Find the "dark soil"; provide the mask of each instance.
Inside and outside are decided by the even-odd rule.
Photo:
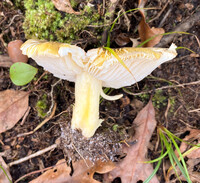
[[[54,117],[40,129],[33,134],[28,136],[16,137],[19,134],[25,133],[33,130],[43,119],[38,116],[38,112],[36,106],[37,101],[41,99],[45,93],[47,96],[47,112],[52,103],[50,94],[52,86],[50,86],[59,80],[48,73],[47,76],[40,79],[36,86],[33,81],[24,89],[28,91],[32,90],[29,101],[30,111],[23,125],[18,124],[10,130],[4,133],[0,134],[0,152],[7,151],[7,155],[3,158],[9,163],[45,148],[55,143],[56,139],[61,138],[61,143],[60,147],[20,164],[12,166],[10,170],[13,180],[13,182],[24,175],[34,171],[55,165],[58,160],[65,158],[67,161],[81,159],[79,152],[86,158],[93,160],[100,159],[117,161],[122,154],[120,141],[129,138],[134,132],[131,126],[134,119],[137,114],[148,101],[151,96],[158,95],[153,99],[156,112],[156,116],[157,122],[163,125],[176,135],[179,135],[185,132],[186,127],[190,127],[200,129],[200,111],[193,111],[200,108],[200,83],[196,84],[191,84],[200,79],[200,60],[198,54],[195,58],[187,49],[180,49],[176,58],[168,63],[166,63],[152,73],[152,77],[148,77],[139,83],[139,89],[135,86],[126,88],[133,93],[144,92],[169,85],[169,83],[178,84],[192,83],[181,87],[176,87],[164,89],[158,94],[156,91],[141,95],[135,96],[128,93],[122,89],[112,91],[111,95],[123,93],[124,97],[116,102],[103,100],[100,106],[100,118],[105,119],[102,125],[98,130],[94,137],[89,140],[84,139],[79,132],[70,131],[70,121],[72,113],[72,106],[74,102],[74,84],[67,81],[61,81],[54,87],[53,94],[54,101],[58,104]],[[7,55],[7,44],[11,41],[17,39],[25,40],[22,26],[24,13],[24,9],[8,1],[2,0],[0,4],[0,55]],[[180,1],[175,1],[168,5],[164,11],[159,17],[148,25],[158,27],[161,22],[168,11],[171,10],[168,16],[161,25],[167,33],[172,30],[184,20],[186,20],[196,12],[200,10],[200,4],[199,0],[184,0]],[[119,22],[115,27],[111,36],[111,47],[120,47],[115,41],[120,33],[125,33],[126,37],[137,38],[138,34],[136,30],[140,20],[140,14],[127,13],[130,23],[127,23],[126,18],[122,16]],[[191,35],[176,35],[173,42],[180,47],[186,47],[200,54],[200,49],[195,37]],[[0,91],[11,89],[19,90],[23,88],[15,86],[10,80],[9,75],[9,68],[0,67]],[[121,1],[116,8],[116,12],[122,10],[129,10],[137,7],[137,2],[134,0],[129,1]],[[155,0],[147,2],[146,7],[162,7],[166,4],[166,0],[158,1]],[[194,26],[190,27],[188,32],[200,37],[200,22],[196,22]],[[161,9],[148,11],[146,19],[151,20],[159,13]],[[19,182],[26,183],[39,175],[39,173],[29,176]],[[151,149],[149,158],[154,159],[159,153]],[[151,140],[154,147],[157,140],[155,133]],[[40,68],[36,77],[39,78],[44,71]],[[115,132],[111,129],[116,123],[119,129]],[[39,68],[31,58],[28,63]],[[132,46],[129,40],[125,46]],[[168,111],[169,102],[173,101]],[[71,145],[75,143],[76,149]],[[130,30],[126,29],[130,25]]]

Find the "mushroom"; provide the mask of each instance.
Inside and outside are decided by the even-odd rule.
[[[120,88],[122,87],[129,86],[141,80],[148,75],[161,64],[177,56],[176,47],[173,43],[170,48],[128,48],[113,49],[115,52],[129,69],[131,73],[121,64],[111,52],[102,48],[92,49],[86,52],[78,46],[62,43],[33,40],[29,40],[23,44],[21,48],[22,52],[29,57],[33,58],[37,63],[39,65],[43,67],[57,77],[63,79],[75,82],[75,102],[71,124],[72,129],[81,129],[83,136],[88,138],[93,136],[98,127],[100,126],[103,120],[99,118],[99,103],[100,95],[104,98],[110,100],[115,100],[121,98],[123,95],[112,96],[108,96],[103,92],[102,87]]]

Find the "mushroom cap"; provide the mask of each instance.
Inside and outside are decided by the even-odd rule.
[[[174,44],[169,48],[128,48],[113,49],[118,56],[119,56],[126,66],[128,68],[125,68],[113,54],[109,51],[102,48],[93,49],[88,51],[85,57],[89,59],[86,65],[86,70],[92,75],[102,81],[102,85],[106,87],[116,88],[120,88],[125,86],[129,86],[141,80],[148,75],[161,64],[174,58],[177,54],[176,50],[176,46]]]
[[[84,66],[83,64],[83,60],[85,60],[85,51],[79,47],[75,46],[76,45],[71,45],[64,43],[51,42],[35,40],[32,39],[27,41],[21,46],[22,53],[27,56],[30,57],[36,61],[38,65],[42,66],[46,70],[50,72],[55,76],[59,78],[68,80],[74,82],[76,79],[76,75],[82,72]]]
[[[64,79],[71,81],[76,81],[76,75],[82,73],[83,71],[87,72],[94,77],[102,81],[102,86],[107,87],[116,88],[120,88],[125,86],[129,86],[141,80],[148,75],[161,64],[172,59],[177,56],[176,47],[173,43],[170,48],[128,48],[112,49],[120,58],[123,62],[127,68],[124,67],[114,55],[110,51],[103,48],[92,49],[85,53],[85,51],[78,46],[62,43],[52,42],[33,40],[29,40],[23,44],[21,48],[23,54],[27,55],[35,60],[37,64],[44,67],[44,69],[50,72],[55,76],[59,78]]]

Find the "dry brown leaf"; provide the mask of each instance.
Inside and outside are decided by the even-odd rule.
[[[0,171],[0,183],[10,183],[9,178],[11,180],[12,180],[11,176],[9,172],[9,168],[5,162],[4,161],[2,157],[0,155],[0,164],[4,170],[7,174],[7,177],[5,174],[1,168]],[[8,175],[9,179],[7,178]]]
[[[123,160],[123,161],[119,163],[115,169],[108,174],[107,178],[110,181],[117,177],[120,177],[122,182],[129,183],[135,183],[140,180],[144,181],[145,180],[150,176],[153,171],[153,167],[152,164],[141,163],[148,160],[146,157],[147,149],[150,139],[155,128],[156,127],[155,112],[151,100],[139,113],[133,123],[133,124],[137,126],[136,132],[134,138],[137,139],[137,143],[128,148],[128,146],[125,150],[127,154],[127,155]],[[159,182],[156,176],[154,176],[150,182],[151,183],[157,183]]]
[[[125,33],[121,33],[118,35],[117,36],[115,40],[116,44],[120,46],[124,46],[128,44],[131,40]]]
[[[194,167],[198,165],[200,161],[200,148],[199,148],[190,152],[187,156],[188,159],[187,162],[186,162],[189,175],[192,182],[197,182],[195,181],[199,180],[200,174],[200,172],[196,171],[194,171],[195,169]],[[189,135],[185,136],[184,141],[189,141],[187,142],[193,143],[194,140],[198,140],[198,143],[200,143],[200,130],[196,129],[187,128],[187,129],[185,130],[190,132]],[[184,142],[182,142],[180,146],[180,151],[183,153],[191,148],[192,147],[188,144]],[[179,168],[177,166],[177,172],[179,176],[182,181],[186,181],[185,177],[182,174]],[[175,173],[173,169],[167,174],[166,180],[171,183],[170,177]],[[176,150],[176,154],[178,158],[178,154]],[[175,178],[174,183],[176,180]]]
[[[28,183],[31,183],[79,183],[100,183],[100,182],[92,178],[95,172],[103,174],[108,172],[114,169],[115,167],[114,163],[110,161],[106,162],[97,162],[94,164],[90,161],[88,160],[86,165],[85,161],[82,160],[74,163],[73,166],[73,171],[71,171],[71,169],[66,163],[64,159],[62,159],[56,164],[55,168],[47,171],[37,178]]]
[[[158,28],[152,27],[152,28],[146,23],[145,18],[144,10],[142,9],[140,10],[139,10],[141,14],[142,18],[138,26],[138,30],[141,41],[143,42],[148,39],[158,34],[166,33],[165,32],[163,28]],[[164,36],[160,35],[156,37],[142,46],[146,47],[152,47],[159,43],[161,39]],[[138,8],[144,8],[144,6],[146,2],[146,0],[139,0]]]
[[[52,0],[53,3],[57,10],[58,9],[60,11],[66,12],[66,13],[79,15],[81,13],[79,12],[74,11],[72,7],[71,8],[71,4],[69,0]]]
[[[187,141],[188,141],[192,139],[193,141],[195,140],[199,141],[197,142],[200,143],[200,130],[196,129],[192,129],[188,128],[187,131],[190,131],[190,134],[188,135],[182,140]],[[200,148],[199,148],[195,150],[194,150],[189,154],[187,156],[188,158],[195,159],[200,158]],[[184,142],[182,142],[180,146],[180,150],[182,153],[186,151],[190,145],[189,145]]]
[[[28,92],[11,90],[8,90],[0,92],[0,133],[4,132],[10,129],[21,119],[28,108],[28,100],[29,94]]]

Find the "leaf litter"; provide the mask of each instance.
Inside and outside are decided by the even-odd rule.
[[[9,168],[1,156],[0,157],[0,167],[1,165],[0,170],[0,183],[11,183],[12,178],[9,172]]]
[[[128,154],[127,155],[123,160],[124,161],[120,162],[114,170],[110,172],[108,176],[109,180],[113,180],[115,178],[120,177],[122,181],[122,182],[129,183],[135,183],[142,180],[143,181],[147,179],[151,174],[153,172],[153,168],[152,164],[142,163],[149,160],[146,158],[148,147],[149,142],[151,138],[153,132],[157,124],[155,118],[155,111],[151,99],[148,104],[139,112],[133,123],[133,124],[137,126],[135,136],[134,134],[134,139],[137,140],[137,143],[132,145],[129,147],[124,147],[124,152]],[[150,182],[151,183],[157,183],[159,182],[156,176],[154,176]]]
[[[115,168],[114,162],[110,161],[106,162],[98,161],[94,163],[88,160],[87,161],[81,160],[72,164],[73,167],[68,166],[65,161],[66,160],[62,159],[57,162],[56,166],[52,169],[47,171],[37,178],[31,181],[30,183],[79,183],[100,183],[100,182],[94,179],[93,176],[95,172],[102,174],[106,173],[110,171]]]
[[[165,33],[164,29],[162,28],[157,28],[153,27],[151,28],[148,24],[147,22],[146,24],[144,9],[143,9],[138,10],[140,11],[142,18],[138,26],[138,30],[141,41],[142,42],[143,42],[148,39],[158,34],[162,34]],[[144,43],[144,47],[152,47],[159,43],[162,37],[162,35],[160,35],[156,37],[145,44]],[[138,7],[139,8],[144,8],[144,6],[147,1],[148,0],[139,0]]]
[[[20,91],[10,90],[0,91],[0,133],[4,132],[12,128],[23,116],[27,110],[28,109],[29,93],[30,92]]]
[[[71,166],[67,165],[66,161],[63,159],[58,161],[54,168],[47,171],[29,183],[41,183],[39,182],[48,183],[71,183],[69,182],[78,183],[84,183],[88,182],[95,183],[100,183],[93,178],[95,172],[101,174],[105,174],[104,182],[111,182],[114,178],[119,177],[121,178],[122,182],[130,183],[134,183],[140,180],[144,181],[153,171],[153,166],[150,164],[142,163],[149,160],[146,157],[147,152],[150,139],[154,130],[156,126],[155,113],[151,99],[148,104],[139,112],[133,123],[134,126],[137,126],[136,131],[134,136],[130,137],[130,144],[133,144],[129,147],[127,146],[123,146],[123,151],[127,154],[125,158],[120,161],[122,162],[114,163],[113,161],[104,159],[92,159],[92,161],[87,158],[76,161],[72,160],[71,162]],[[149,183],[158,183],[159,181],[155,175]],[[137,143],[133,143],[134,140]],[[71,136],[70,134],[67,135]]]
[[[81,13],[79,12],[74,11],[71,5],[70,0],[52,0],[53,3],[57,10],[58,9],[60,11],[66,12],[66,13],[79,15]]]

